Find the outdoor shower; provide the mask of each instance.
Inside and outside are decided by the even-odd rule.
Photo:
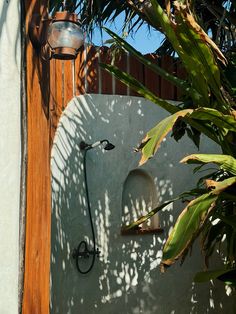
[[[98,257],[100,253],[99,249],[97,247],[96,249],[96,244],[95,233],[93,223],[91,210],[89,194],[88,189],[87,173],[86,164],[86,157],[87,153],[89,150],[101,145],[105,144],[104,149],[105,150],[111,150],[116,147],[111,143],[107,140],[105,139],[96,142],[92,144],[88,144],[83,141],[81,141],[80,145],[80,149],[84,151],[83,158],[84,175],[85,189],[86,198],[87,204],[87,208],[91,227],[92,237],[92,249],[89,249],[88,243],[84,240],[80,242],[77,248],[73,250],[72,256],[75,260],[76,262],[76,266],[78,271],[83,274],[86,274],[91,271],[94,265],[96,255]],[[89,259],[90,255],[92,258],[91,264],[88,269],[84,271],[80,268],[79,261],[80,258],[85,258]]]

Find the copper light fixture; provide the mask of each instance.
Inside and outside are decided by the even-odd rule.
[[[80,22],[79,22],[75,13],[70,13],[66,11],[56,12],[55,16],[52,18],[45,17],[41,19],[39,15],[33,16],[32,21],[30,27],[30,38],[35,48],[41,51],[42,58],[47,59],[56,58],[54,59],[68,60],[75,59],[77,56],[79,50],[84,42],[84,36],[80,26]]]

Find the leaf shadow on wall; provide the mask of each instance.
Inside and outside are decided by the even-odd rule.
[[[132,147],[136,145],[156,120],[162,118],[160,111],[150,107],[138,98],[89,95],[72,100],[64,112],[59,124],[54,143],[52,154],[52,225],[51,256],[51,313],[77,313],[130,314],[141,313],[150,314],[159,313],[163,314],[186,313],[225,313],[224,297],[221,290],[211,284],[198,286],[191,283],[194,273],[202,267],[201,260],[198,251],[193,250],[192,258],[187,260],[184,267],[174,266],[165,274],[161,275],[159,269],[164,241],[182,206],[173,210],[170,207],[160,215],[160,225],[165,229],[165,235],[125,236],[120,235],[122,220],[122,196],[124,183],[129,173],[137,167],[139,157],[132,152]],[[182,186],[189,185],[188,171],[174,165],[182,157],[183,149],[178,150],[173,142],[169,145],[166,140],[157,158],[153,159],[142,168],[152,175],[157,187],[159,203],[182,191]],[[78,273],[71,253],[81,240],[86,240],[91,244],[91,233],[85,196],[84,177],[82,160],[83,154],[78,147],[81,140],[91,143],[106,137],[116,146],[114,150],[108,152],[98,148],[89,151],[87,155],[87,163],[88,181],[92,212],[98,247],[101,251],[101,257],[96,259],[95,266],[89,274],[83,275]],[[81,260],[81,267],[87,268],[92,259]],[[183,183],[179,182],[180,176]]]

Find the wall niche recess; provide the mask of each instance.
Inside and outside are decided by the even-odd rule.
[[[135,221],[140,217],[145,215],[153,209],[158,206],[158,192],[153,178],[149,175],[147,171],[140,169],[133,169],[128,175],[125,181],[123,186],[122,201],[122,222],[121,235],[126,235],[161,233],[164,230],[160,228],[159,215],[157,214],[145,222],[134,229],[128,230],[124,227]]]

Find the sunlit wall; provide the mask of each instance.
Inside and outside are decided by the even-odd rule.
[[[19,1],[5,1],[0,1],[0,101],[0,132],[1,136],[0,141],[0,180],[1,184],[0,195],[0,313],[7,314],[18,313],[18,277],[19,243],[19,208],[20,186],[20,168],[21,156],[20,151],[21,143],[20,136],[21,132],[20,121],[21,100],[20,89],[20,60],[21,56],[20,39],[20,26]]]
[[[152,314],[233,313],[233,298],[225,295],[223,286],[213,284],[195,285],[192,281],[195,272],[202,269],[203,261],[198,247],[194,248],[191,258],[187,258],[183,268],[176,264],[164,274],[160,274],[159,266],[161,259],[163,244],[179,212],[184,205],[180,203],[168,208],[160,214],[154,225],[164,229],[163,234],[154,234],[121,236],[121,226],[141,214],[143,209],[147,209],[193,187],[196,180],[193,176],[191,167],[179,164],[179,160],[190,153],[196,152],[194,145],[186,138],[179,144],[169,137],[164,141],[158,154],[144,166],[138,169],[139,154],[134,152],[134,148],[142,139],[147,131],[167,114],[151,102],[138,97],[98,95],[86,95],[73,99],[64,111],[57,131],[52,152],[52,233],[51,276],[51,313],[91,314],[95,313],[110,314]],[[105,138],[109,139],[116,147],[109,152],[98,147],[87,152],[87,161],[88,183],[97,242],[101,255],[95,262],[95,266],[89,274],[83,275],[77,272],[72,255],[73,249],[77,247],[80,241],[87,240],[91,245],[91,229],[89,223],[85,193],[83,163],[83,153],[79,147],[81,140],[92,143]],[[215,146],[203,139],[201,152],[214,152]],[[91,262],[91,259],[81,259],[80,264],[82,270],[89,266]],[[139,185],[143,181],[143,188]]]

